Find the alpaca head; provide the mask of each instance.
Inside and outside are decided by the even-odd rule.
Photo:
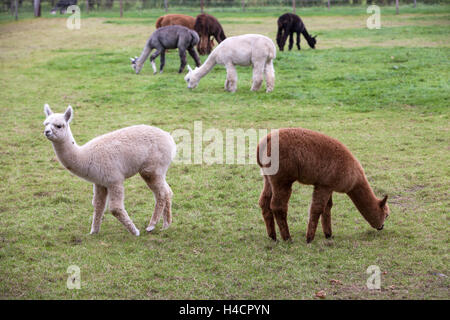
[[[311,37],[308,39],[307,40],[308,45],[313,49],[315,49],[315,44],[317,43],[316,39],[317,35],[312,37]]]
[[[193,89],[197,87],[200,79],[197,74],[198,69],[197,67],[193,70],[188,64],[188,72],[184,79],[188,84],[188,86],[186,86],[190,89]]]
[[[131,66],[133,70],[134,70],[136,74],[140,74],[139,73],[141,70],[143,66],[143,64],[138,64],[137,61],[138,63],[138,58],[136,55],[135,58],[131,58],[130,56],[131,64]]]
[[[382,230],[384,226],[384,222],[388,217],[390,213],[390,211],[387,201],[388,196],[386,194],[383,199],[379,201],[379,205],[381,212],[381,222],[380,220],[381,225],[374,227],[378,230]]]
[[[55,142],[63,141],[70,133],[69,123],[70,123],[73,117],[73,108],[69,105],[64,114],[53,113],[48,104],[45,104],[44,108],[44,112],[46,116],[44,123],[45,128],[44,130],[44,134],[50,141]]]

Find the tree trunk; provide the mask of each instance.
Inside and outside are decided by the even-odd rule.
[[[398,16],[399,12],[399,0],[396,0],[396,13]]]
[[[292,0],[292,6],[294,15],[296,12],[296,0]]]
[[[120,17],[123,17],[123,0],[120,0]]]
[[[36,17],[40,17],[41,15],[41,1],[39,0],[34,0],[34,16]]]
[[[18,18],[18,0],[15,0],[15,6],[14,10],[15,14],[15,19],[17,22]]]

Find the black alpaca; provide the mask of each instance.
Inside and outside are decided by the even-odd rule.
[[[278,24],[277,41],[280,51],[283,51],[288,35],[289,37],[289,50],[291,50],[293,46],[293,34],[296,33],[297,37],[296,44],[299,51],[300,49],[300,32],[304,36],[309,46],[313,49],[315,48],[316,40],[316,36],[312,37],[307,31],[305,26],[301,19],[298,15],[290,13],[285,13],[279,17],[277,22]]]

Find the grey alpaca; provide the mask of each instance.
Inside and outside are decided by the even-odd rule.
[[[156,66],[154,60],[161,54],[160,63],[160,73],[162,73],[165,63],[165,49],[178,49],[181,62],[180,68],[178,72],[182,73],[187,63],[186,58],[186,49],[194,60],[197,66],[201,65],[199,57],[194,47],[199,43],[199,37],[196,31],[192,30],[180,25],[173,25],[171,26],[161,27],[152,34],[148,40],[139,58],[137,57],[131,59],[132,67],[138,75],[148,57],[153,49],[157,50],[150,56],[150,60],[155,75],[156,73]]]

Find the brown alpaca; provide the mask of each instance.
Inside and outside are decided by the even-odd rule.
[[[194,28],[196,20],[197,19],[191,16],[180,14],[170,14],[159,17],[156,22],[156,29],[166,26],[175,25],[181,25],[186,27],[192,30],[196,30]],[[215,44],[213,39],[212,38],[209,42],[209,48],[213,48]],[[205,45],[203,45],[205,52],[207,46],[205,41]]]
[[[157,29],[165,26],[176,25],[181,25],[193,30],[194,30],[195,20],[197,20],[193,17],[187,15],[179,14],[170,14],[159,17],[156,22],[156,27]]]
[[[208,14],[203,13],[198,15],[195,22],[194,29],[200,36],[200,41],[197,47],[197,49],[200,55],[205,55],[211,53],[214,43],[210,37],[214,37],[219,44],[226,39],[223,29],[218,20],[214,17]]]
[[[360,163],[344,145],[337,140],[320,133],[301,128],[288,128],[275,131],[261,140],[257,149],[257,161],[264,175],[264,187],[259,200],[269,237],[276,241],[276,234],[274,222],[275,217],[283,240],[290,240],[290,235],[287,220],[288,202],[292,191],[291,186],[296,181],[305,184],[314,186],[311,205],[309,211],[309,220],[306,239],[309,244],[314,238],[319,218],[319,216],[326,239],[332,236],[331,223],[332,192],[346,193],[363,216],[373,228],[380,230],[383,228],[385,219],[390,214],[386,196],[381,200],[374,195]],[[272,175],[264,174],[270,164],[262,165],[264,159],[271,156],[271,150],[272,140],[276,141],[274,135],[278,135],[279,155],[279,162],[278,171]]]

